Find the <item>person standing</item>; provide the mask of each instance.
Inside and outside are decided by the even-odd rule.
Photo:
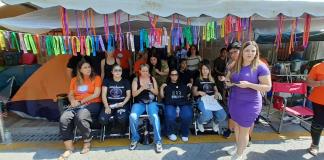
[[[311,127],[311,131],[312,143],[310,147],[308,150],[309,153],[315,156],[318,154],[319,150],[319,144],[321,136],[322,131],[324,127],[324,95],[323,97],[324,89],[324,61],[320,63],[313,66],[307,78],[307,84],[312,87],[313,87],[313,89],[309,97],[309,99],[312,103],[314,115]]]
[[[231,88],[231,90],[228,101],[230,115],[234,122],[235,127],[235,131],[236,145],[226,152],[231,155],[233,155],[231,159],[242,159],[244,151],[247,146],[249,139],[249,132],[259,114],[260,114],[262,106],[262,97],[260,92],[268,92],[271,88],[271,81],[270,72],[267,66],[259,60],[259,49],[257,44],[253,41],[248,41],[243,44],[237,61],[236,61],[234,66],[227,74],[226,81],[226,85]]]

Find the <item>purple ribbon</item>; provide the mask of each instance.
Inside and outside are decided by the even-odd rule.
[[[99,35],[98,37],[101,48],[102,51],[106,51],[103,40],[102,35]]]
[[[86,13],[85,15],[84,18],[85,16],[86,29],[87,35],[89,35],[89,30],[88,21],[88,17]],[[84,13],[83,12],[83,14],[84,14]]]
[[[78,37],[80,37],[79,25],[78,16],[78,11],[75,11],[74,14],[75,14],[76,22],[76,28]]]

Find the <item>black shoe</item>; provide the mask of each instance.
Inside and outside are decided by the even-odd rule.
[[[232,131],[229,129],[227,129],[227,130],[223,132],[223,137],[227,139],[228,138],[230,138]]]

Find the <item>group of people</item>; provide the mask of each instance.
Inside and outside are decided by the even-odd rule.
[[[261,110],[262,105],[261,92],[268,92],[271,88],[270,71],[266,65],[259,60],[259,52],[258,45],[253,41],[244,42],[242,47],[236,42],[230,45],[227,50],[222,48],[219,62],[226,60],[223,64],[213,69],[208,60],[202,60],[195,46],[190,47],[187,57],[178,59],[178,67],[170,67],[166,60],[161,60],[158,54],[154,51],[150,54],[140,53],[134,67],[128,67],[126,75],[120,59],[109,52],[100,64],[101,74],[96,74],[90,62],[83,58],[78,61],[73,77],[70,83],[70,90],[68,96],[70,103],[70,107],[62,113],[60,120],[60,130],[66,150],[59,158],[63,159],[69,157],[74,149],[72,141],[75,126],[79,129],[84,141],[83,150],[79,153],[84,154],[90,151],[92,137],[90,125],[97,118],[102,125],[113,125],[123,126],[126,131],[129,125],[131,136],[130,150],[135,150],[141,137],[138,132],[139,116],[146,112],[153,127],[155,148],[157,153],[163,152],[160,118],[164,118],[167,137],[172,141],[177,141],[176,119],[180,118],[181,122],[180,133],[182,141],[187,142],[189,138],[189,131],[193,118],[193,101],[197,106],[199,113],[197,119],[197,126],[200,131],[204,133],[204,124],[210,122],[214,131],[219,132],[219,122],[225,121],[228,116],[232,120],[228,130],[234,130],[237,145],[227,152],[235,159],[241,158],[249,140],[249,133]],[[219,101],[223,101],[228,93],[227,99],[228,113],[222,108],[215,110],[209,110],[205,105],[205,97],[210,96]],[[159,102],[163,104],[164,117],[159,116]],[[230,52],[230,60],[227,60],[226,51]],[[130,82],[130,73],[134,73],[134,78]],[[123,63],[126,67],[129,58]]]

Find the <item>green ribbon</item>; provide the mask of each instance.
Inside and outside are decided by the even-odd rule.
[[[51,56],[53,53],[53,36],[46,36],[46,43],[45,41],[46,45],[46,49],[48,56]]]
[[[191,28],[192,27],[188,26],[183,28],[183,33],[182,31],[183,35],[183,36],[186,40],[189,45],[192,45],[193,41],[192,33]]]
[[[11,38],[11,43],[12,49],[17,49],[20,53],[20,50],[21,52],[20,47],[17,36],[15,32],[11,32],[11,36],[10,40]]]
[[[60,40],[59,36],[53,36],[53,47],[54,53],[56,56],[60,54]]]
[[[62,36],[59,36],[59,45],[61,52],[61,54],[66,54],[66,51],[64,45],[64,41]]]
[[[26,47],[27,50],[32,50],[33,53],[36,54],[38,53],[36,46],[36,45],[33,38],[31,34],[25,34],[24,36],[24,40]]]

